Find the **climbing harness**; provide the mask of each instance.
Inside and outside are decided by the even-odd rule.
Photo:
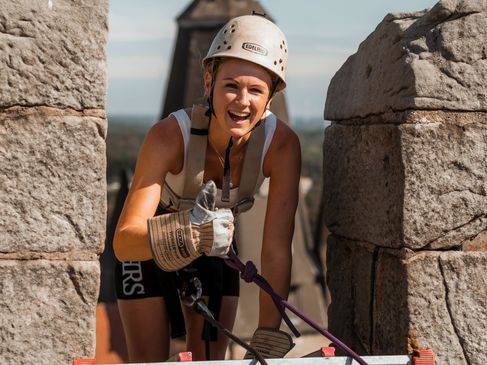
[[[249,344],[248,344],[232,333],[216,320],[204,301],[201,297],[202,291],[201,283],[197,277],[194,277],[184,284],[180,293],[181,302],[185,305],[191,308],[204,317],[207,322],[219,329],[232,340],[254,355],[259,362],[263,365],[267,365],[267,363],[259,352]],[[209,349],[207,346],[206,351],[206,356],[209,360]]]
[[[194,105],[192,110],[191,121],[191,129],[186,164],[186,170],[183,191],[180,197],[165,181],[161,196],[161,205],[165,208],[171,210],[183,210],[192,208],[194,205],[194,200],[200,190],[203,183],[207,144],[208,144],[208,129],[209,123],[208,118],[205,114],[208,108],[198,105]],[[259,175],[261,170],[260,166],[265,142],[265,123],[260,123],[255,126],[247,143],[240,183],[238,189],[237,203],[232,209],[234,216],[248,210],[253,206],[255,193],[258,191],[258,185]],[[230,175],[229,157],[225,159],[228,161],[228,169],[224,170],[224,174]],[[223,190],[222,196],[226,193]]]

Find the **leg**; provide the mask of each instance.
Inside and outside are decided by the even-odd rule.
[[[163,297],[150,297],[141,299],[118,299],[118,306],[125,334],[130,362],[158,362],[165,361],[169,356],[169,346],[170,338],[169,323],[165,303]]]
[[[192,352],[193,356],[193,360],[206,360],[205,351],[205,342],[201,336],[204,324],[204,318],[189,307],[183,307],[183,311],[185,319],[187,336],[187,350]],[[222,299],[219,322],[226,328],[232,332],[238,305],[238,297],[234,296],[223,296]],[[219,332],[218,335],[218,339],[216,342],[210,341],[210,360],[221,360],[225,358],[225,354],[228,346],[229,340],[223,333]],[[208,302],[208,298],[205,296],[205,302]]]

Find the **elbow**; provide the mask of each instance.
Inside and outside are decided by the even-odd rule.
[[[126,245],[123,244],[125,235],[123,230],[117,228],[117,229],[114,236],[113,244],[113,248],[116,259],[121,262],[130,260],[127,257],[127,250],[125,249]]]

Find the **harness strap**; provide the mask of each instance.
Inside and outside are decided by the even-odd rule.
[[[238,204],[234,213],[238,214],[238,210],[244,211],[241,207],[243,208],[250,203],[252,206],[254,199],[253,197],[257,189],[257,182],[261,169],[261,162],[265,140],[265,123],[260,122],[253,130],[250,137],[245,154],[238,194]],[[256,161],[258,165],[256,166]]]
[[[205,115],[207,109],[205,107],[194,105],[192,109],[191,122],[191,131],[189,141],[188,154],[185,180],[181,200],[192,200],[194,204],[195,197],[197,196],[203,183],[204,170],[206,155],[208,132],[208,119]]]

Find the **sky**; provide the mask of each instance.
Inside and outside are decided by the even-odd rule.
[[[273,18],[286,35],[289,46],[286,97],[291,120],[322,118],[328,85],[332,77],[350,55],[355,53],[360,43],[369,35],[388,13],[416,11],[432,7],[437,0],[371,0],[367,1],[335,0],[260,0],[259,2]],[[110,0],[108,45],[107,49],[108,73],[107,111],[109,116],[137,116],[156,121],[160,113],[166,90],[177,32],[177,25],[175,18],[190,4],[192,0]]]

